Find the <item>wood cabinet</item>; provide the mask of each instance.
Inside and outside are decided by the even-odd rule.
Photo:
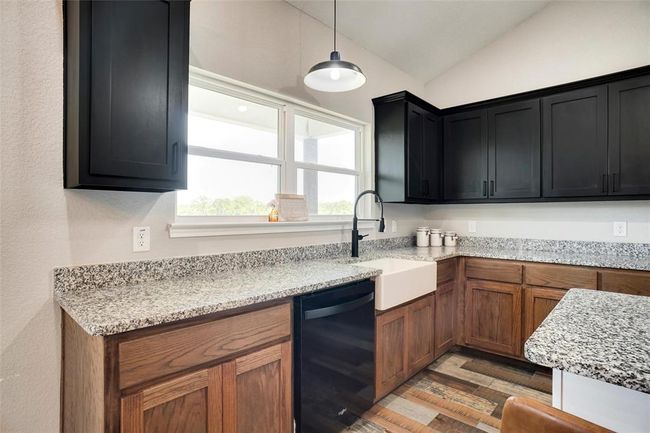
[[[607,86],[598,86],[550,96],[543,99],[543,177],[544,181],[543,192],[544,197],[577,197],[598,196],[607,195]]]
[[[432,294],[414,302],[408,305],[407,310],[407,371],[409,376],[413,375],[431,363],[434,359],[435,354],[434,339],[434,330],[435,296]]]
[[[521,286],[516,284],[467,279],[465,293],[465,338],[466,344],[489,351],[514,356],[520,355],[521,347]]]
[[[434,347],[435,357],[438,357],[448,351],[455,343],[455,322],[456,314],[455,314],[457,302],[456,297],[456,281],[449,281],[441,285],[438,285],[435,295],[435,315],[434,313],[435,325],[434,327],[435,333]]]
[[[441,164],[441,150],[440,145],[442,128],[440,119],[432,113],[410,102],[407,103],[408,121],[406,150],[407,156],[407,201],[439,201],[441,178],[440,172]]]
[[[205,369],[158,384],[122,398],[121,402],[120,433],[219,433],[223,431],[222,370],[221,365],[209,369]]]
[[[432,362],[435,356],[434,339],[435,332],[434,328],[435,298],[433,293],[385,312],[378,312],[376,319],[376,358],[375,391],[377,400],[384,396],[399,386],[411,376]]]
[[[523,343],[529,338],[535,330],[551,312],[567,291],[567,290],[542,287],[526,287],[524,290],[524,322]]]
[[[441,140],[442,124],[436,108],[406,91],[395,94],[373,99],[375,117],[376,187],[383,200],[389,202],[425,203],[436,202],[441,198]]]
[[[538,98],[533,100],[514,103],[488,109],[489,163],[489,181],[488,194],[491,199],[531,198],[541,197],[541,164],[540,103]]]
[[[251,311],[230,312],[105,337],[93,337],[87,334],[65,313],[63,319],[63,348],[62,431],[70,433],[289,433],[293,430],[292,415],[292,375],[291,304],[284,302]]]
[[[634,271],[618,271],[613,270],[609,271],[604,271],[600,273],[600,288],[601,290],[633,295],[650,296],[650,272]]]
[[[293,431],[292,409],[291,342],[286,342],[257,352],[238,358],[223,365],[223,433],[289,433]]]
[[[377,400],[384,396],[394,389],[406,380],[408,372],[408,358],[406,337],[407,335],[407,307],[399,307],[376,316],[376,350],[375,354],[376,358],[375,365],[376,372],[375,385],[375,391]]]
[[[650,75],[618,82],[609,85],[609,165],[610,185],[609,194],[614,195],[621,195],[650,194],[650,171],[647,166],[650,159],[650,122],[648,122],[648,113],[650,113]]]
[[[408,192],[403,192],[409,164],[419,160],[421,136],[414,136],[410,162],[402,144],[396,146],[378,145],[376,155],[376,183],[384,195],[398,197],[388,201],[422,202],[423,198],[434,200],[433,196],[422,195],[428,182],[432,184],[436,179],[427,177],[442,172],[442,196],[438,202],[482,202],[486,200],[513,202],[561,201],[590,199],[607,200],[623,196],[627,198],[646,199],[650,197],[650,172],[644,163],[650,159],[650,125],[647,121],[647,114],[650,109],[650,66],[558,86],[440,110],[428,104],[426,109],[444,123],[441,148],[443,165],[433,170],[428,163],[412,169],[413,177]],[[402,103],[401,108],[387,111],[387,106],[375,106],[375,130],[382,143],[404,136],[396,132],[411,129],[416,131],[422,130],[423,118],[417,110],[404,114],[406,104]],[[396,101],[395,95],[409,94],[409,98],[418,99],[406,91],[375,100]]]
[[[170,1],[155,0],[135,2],[109,1],[65,1],[65,92],[65,188],[112,189],[146,191],[167,191],[186,188],[189,46],[189,1]]]
[[[488,136],[487,113],[486,109],[449,115],[444,118],[444,138],[443,143],[444,171],[444,200],[488,199]]]

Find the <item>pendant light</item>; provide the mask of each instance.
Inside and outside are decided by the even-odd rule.
[[[361,87],[366,81],[366,77],[358,66],[350,62],[344,61],[340,59],[340,54],[336,49],[336,29],[337,1],[334,0],[334,50],[330,55],[330,60],[318,63],[311,68],[304,79],[305,85],[316,90],[326,92],[343,92],[352,90]]]

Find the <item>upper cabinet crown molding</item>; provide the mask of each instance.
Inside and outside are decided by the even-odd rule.
[[[189,1],[154,1],[133,2],[111,1],[64,1],[65,38],[65,188],[106,189],[144,191],[167,191],[186,188],[189,51]]]
[[[650,199],[650,172],[646,164],[650,155],[650,65],[599,77],[441,110],[405,91],[373,99],[375,110],[375,172],[377,188],[386,201],[409,203],[455,203],[524,202],[637,199]],[[443,131],[437,140],[426,139],[426,133],[413,135],[413,131],[421,131],[422,117],[415,106],[435,116]],[[427,185],[437,185],[428,195],[424,194]]]

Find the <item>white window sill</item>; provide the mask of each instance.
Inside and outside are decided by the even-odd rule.
[[[284,233],[309,232],[352,230],[352,222],[350,218],[350,221],[338,220],[332,220],[296,222],[279,222],[275,223],[263,222],[231,222],[209,223],[173,223],[168,226],[170,238],[206,237],[217,236],[258,235]],[[357,228],[366,230],[375,228],[378,223],[371,221],[360,221]]]

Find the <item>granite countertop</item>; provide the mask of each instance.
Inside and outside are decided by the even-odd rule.
[[[353,265],[361,261],[385,257],[433,261],[462,256],[632,269],[650,270],[649,256],[594,255],[578,249],[574,244],[561,245],[553,251],[537,251],[529,249],[514,249],[513,245],[492,240],[490,246],[478,245],[421,248],[403,245],[411,238],[363,242],[361,258],[348,258],[349,244],[340,244],[204,256],[187,257],[101,265],[90,265],[55,269],[55,299],[68,314],[90,335],[109,335],[302,294],[376,276],[382,271]]]
[[[380,270],[325,261],[305,261],[300,263],[265,266],[201,276],[149,281],[131,285],[69,291],[57,295],[57,300],[63,309],[90,335],[109,335],[212,313],[316,291],[321,289],[370,278],[380,274]]]
[[[580,375],[646,393],[650,393],[650,298],[646,297],[582,289],[571,289],[528,340],[525,345],[525,357],[534,363]]]

